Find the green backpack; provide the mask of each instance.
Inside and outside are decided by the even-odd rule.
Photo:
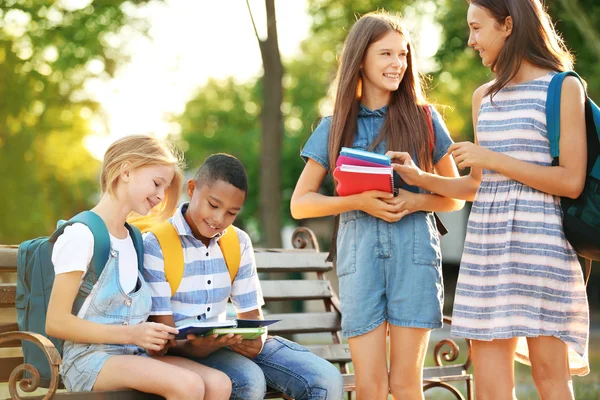
[[[62,356],[62,340],[47,336],[45,329],[47,309],[55,277],[54,267],[51,258],[54,244],[66,227],[76,223],[81,223],[85,225],[91,230],[94,237],[94,247],[93,256],[73,305],[72,314],[77,314],[102,272],[109,258],[110,246],[110,239],[108,231],[102,219],[92,211],[85,211],[66,221],[59,221],[56,231],[50,237],[42,237],[23,242],[18,248],[17,259],[17,282],[15,303],[17,312],[17,319],[19,330],[32,332],[44,335],[49,338]],[[44,354],[35,344],[22,340],[22,349],[25,363],[33,365],[39,372],[41,386],[48,387],[51,376],[50,367]],[[140,231],[126,223],[137,253],[138,259],[138,268],[143,268],[143,243]]]
[[[561,198],[561,206],[563,210],[563,226],[566,237],[579,255],[586,259],[587,279],[591,268],[592,260],[600,261],[600,109],[586,94],[585,111],[587,146],[587,165],[585,186],[582,193],[577,199]],[[563,79],[567,76],[575,76],[581,81],[579,75],[572,71],[567,71],[555,75],[552,79],[548,89],[546,105],[547,129],[551,152],[553,159],[553,165],[558,165],[560,130],[560,99]]]

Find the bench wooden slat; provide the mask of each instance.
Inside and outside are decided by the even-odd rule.
[[[20,340],[16,340],[14,341],[4,342],[0,343],[0,348],[20,348],[21,346],[21,342]]]
[[[10,375],[15,368],[19,365],[23,364],[23,357],[8,357],[6,358],[2,358],[2,362],[0,362],[0,382],[8,382]]]
[[[331,344],[327,345],[305,345],[312,353],[333,363],[346,362],[351,362],[350,350],[348,344]],[[424,367],[423,375],[423,379],[434,381],[438,380],[443,377],[444,381],[457,380],[464,380],[465,378],[463,366],[459,365],[446,365],[448,366],[440,367],[434,366]]]
[[[346,392],[350,391],[354,391],[355,386],[355,382],[354,375],[352,374],[342,374],[343,381],[344,387],[344,391]]]
[[[331,263],[326,262],[327,253],[319,253],[309,250],[294,250],[277,252],[257,249],[255,255],[258,272],[325,272],[329,271],[333,268]]]
[[[96,392],[58,392],[54,398],[61,399],[65,398],[71,400],[147,400],[164,400],[163,397],[128,389],[127,390]],[[27,397],[27,400],[32,399],[39,400],[43,399],[43,396],[34,396],[32,397]]]
[[[348,344],[331,344],[327,345],[305,345],[312,353],[333,363],[338,363],[351,362],[350,350]]]
[[[353,374],[343,374],[344,390],[346,392],[350,391],[354,391],[355,387],[355,378]],[[469,375],[461,375],[454,376],[444,376],[443,382],[451,382],[471,380],[473,376]],[[439,379],[428,380],[424,375],[424,383],[431,382],[436,382],[441,380]]]
[[[13,308],[15,304],[16,284],[8,283],[0,283],[0,308]]]
[[[17,246],[13,245],[0,245],[0,272],[15,272],[16,270],[17,250]]]
[[[261,285],[265,301],[300,300],[319,300],[331,298],[332,294],[329,281],[321,280],[262,280]]]
[[[339,314],[332,312],[325,312],[321,313],[299,313],[277,314],[269,314],[264,317],[267,319],[281,319],[281,321],[269,327],[269,333],[274,334],[311,333],[322,332],[334,332],[341,329],[341,320]]]
[[[2,333],[14,331],[18,331],[18,324],[15,322],[12,322],[8,323],[0,323],[0,333]]]
[[[443,367],[439,367],[435,366],[425,367],[423,371],[423,380],[439,381],[442,376],[444,381],[449,380],[445,377],[464,376],[465,371],[462,365],[448,365]]]

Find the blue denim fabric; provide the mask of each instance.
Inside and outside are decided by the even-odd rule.
[[[342,314],[342,333],[348,338],[369,332],[386,320],[397,326],[428,328],[438,328],[442,326],[443,288],[441,268],[441,252],[439,238],[432,213],[416,212],[395,223],[388,223],[360,211],[352,211],[340,214],[340,223],[337,240],[337,255],[336,268],[339,279]],[[370,110],[361,105],[358,116],[358,127],[353,144],[354,148],[366,149],[376,139],[385,120],[387,106],[377,110]],[[331,118],[326,116],[315,130],[302,150],[301,155],[305,160],[311,158],[328,170],[328,143]],[[434,166],[445,155],[452,141],[439,113],[432,107],[435,144],[433,151]],[[385,140],[373,150],[383,155],[386,150]],[[403,185],[404,189],[416,192],[425,192],[419,188]]]
[[[443,287],[441,264],[441,251],[439,238],[432,213],[419,212],[408,215],[396,223],[389,223],[360,211],[352,211],[341,214],[337,242],[337,260],[336,264],[339,286],[342,317],[342,334],[347,337],[357,336],[373,330],[385,320],[394,325],[432,329],[442,327]]]
[[[323,359],[313,354],[303,346],[280,337],[268,337],[261,353],[253,359],[249,359],[226,348],[219,350],[205,358],[193,360],[206,366],[214,368],[223,372],[229,376],[232,382],[232,400],[262,400],[266,392],[267,386],[280,391],[297,400],[339,400],[343,398],[343,381],[340,373],[334,365]]]
[[[92,322],[111,325],[132,325],[141,323],[147,320],[150,312],[152,303],[150,289],[138,271],[138,291],[126,295],[120,285],[119,278],[119,263],[118,252],[111,250],[109,259],[90,296],[91,298],[89,307],[82,318]],[[63,352],[63,362],[59,368],[67,391],[91,391],[99,373],[108,358],[114,355],[138,355],[148,357],[144,350],[135,345],[91,344],[76,343],[65,340]]]

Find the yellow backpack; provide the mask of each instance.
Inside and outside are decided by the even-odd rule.
[[[155,219],[140,217],[129,222],[138,228],[142,233],[149,232],[153,233],[157,238],[163,254],[166,279],[171,288],[172,297],[176,292],[184,275],[184,260],[183,247],[176,229],[169,221],[159,222],[157,224]],[[237,274],[241,260],[241,254],[239,238],[233,225],[230,225],[225,231],[218,242],[224,257],[232,283]]]

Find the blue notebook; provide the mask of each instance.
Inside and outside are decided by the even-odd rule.
[[[214,329],[223,328],[241,328],[239,329],[265,327],[280,321],[281,320],[261,320],[237,319],[236,320],[216,321],[207,322],[205,321],[200,321],[176,327],[179,329],[179,333],[174,338],[178,340],[186,339],[188,334],[193,334],[197,336],[206,335]]]
[[[340,155],[378,164],[384,166],[391,166],[391,160],[389,156],[368,151],[350,148],[342,147]]]

